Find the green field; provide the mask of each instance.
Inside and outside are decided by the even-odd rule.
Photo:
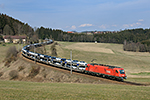
[[[7,100],[5,99],[12,100],[24,100],[28,99],[32,100],[36,99],[41,100],[65,100],[106,100],[146,100],[150,99],[150,94],[149,96],[150,91],[150,87],[136,86],[115,85],[95,84],[83,84],[65,83],[42,83],[28,82],[10,81],[0,81],[0,99],[3,100]]]

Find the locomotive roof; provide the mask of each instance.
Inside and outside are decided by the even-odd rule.
[[[94,66],[94,65],[98,65],[107,67],[112,68],[120,68],[122,67],[112,66],[103,64],[91,63],[90,64]]]

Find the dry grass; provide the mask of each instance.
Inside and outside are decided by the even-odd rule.
[[[92,43],[75,43],[74,45],[70,45],[63,47],[67,49],[77,50],[84,51],[93,52],[97,52],[108,53],[112,53],[113,55],[114,52],[112,50],[105,47],[104,46],[103,48],[101,43],[96,44]],[[105,44],[105,46],[106,46],[106,45]]]
[[[150,71],[150,66],[149,68],[150,62],[149,63],[150,58],[150,54],[148,53],[131,52],[123,51],[123,47],[122,44],[100,43],[97,44],[93,43],[87,43],[69,42],[57,42],[60,44],[56,46],[58,55],[58,57],[66,58],[70,58],[70,51],[72,48],[73,59],[82,60],[87,61],[85,62],[91,63],[92,58],[93,59],[97,59],[93,62],[97,63],[101,63],[111,65],[119,66],[124,68],[127,73],[128,78],[135,78],[133,77],[140,78],[150,78],[150,75],[142,75],[138,74],[136,75],[134,74],[133,76],[133,73],[139,73],[143,72]],[[0,61],[1,61],[5,58],[6,54],[6,50],[11,46],[14,46],[14,44],[6,44],[6,46],[3,46],[1,43],[0,48],[1,46],[0,53],[0,57],[1,57]],[[48,45],[47,47],[46,45],[46,51],[49,56],[51,53],[50,46],[52,45]],[[86,50],[89,48],[94,48],[94,50]],[[0,67],[1,68],[5,65],[1,64]],[[114,53],[108,52],[108,51],[112,51]],[[18,45],[16,45],[16,48],[18,48]],[[107,50],[109,50],[106,52],[103,51]]]
[[[101,99],[104,100],[149,100],[150,98],[150,87],[138,86],[114,85],[116,84],[94,84],[94,80],[84,78],[84,77],[79,76],[75,76],[68,74],[61,73],[58,71],[53,70],[49,68],[47,68],[41,67],[38,75],[36,75],[34,81],[42,82],[43,83],[31,82],[23,82],[25,81],[29,81],[29,79],[23,79],[23,77],[28,77],[32,69],[32,66],[36,66],[33,64],[28,63],[22,59],[18,59],[17,61],[12,64],[9,68],[5,68],[2,66],[0,66],[0,76],[6,79],[8,73],[8,77],[11,70],[18,70],[18,78],[23,81],[0,81],[0,99],[3,100],[7,99],[11,100],[16,99],[14,100],[29,99],[37,99],[41,100],[45,99],[56,100],[60,99],[63,100],[88,100],[86,99],[97,100]],[[104,45],[104,48],[112,50],[115,53],[94,52],[86,51],[82,50],[72,49],[73,53],[73,59],[84,60],[88,62],[90,62],[92,58],[97,59],[95,62],[107,64],[123,66],[128,73],[129,73],[131,69],[131,73],[149,70],[149,67],[150,63],[148,62],[149,58],[149,55],[145,55],[144,53],[132,53],[128,54],[128,52],[123,52],[125,51],[121,50],[122,46],[117,44],[101,44],[101,49]],[[59,42],[60,44],[57,48],[58,52],[58,56],[68,58],[70,57],[70,49],[65,48],[66,46],[70,45],[75,45],[76,43],[63,42]],[[130,81],[139,82],[146,82],[150,83],[149,78],[129,78]],[[0,51],[0,55],[2,54],[3,55],[6,50],[5,51],[3,47]],[[49,48],[50,50],[50,45],[49,45],[45,48],[47,48],[47,53],[50,53]],[[44,83],[43,79],[47,79],[47,82],[53,82],[51,83]],[[82,84],[75,84],[76,81]],[[9,48],[8,44],[5,48]],[[62,82],[60,83],[52,83],[54,82]],[[71,82],[69,83],[63,83],[65,82]],[[3,53],[1,53],[2,49]],[[3,59],[2,55],[1,58]],[[142,64],[143,68],[141,66]],[[129,66],[124,66],[127,65]],[[86,84],[89,83],[91,84]]]
[[[117,66],[123,67],[127,73],[128,77],[132,76],[133,77],[132,73],[138,73],[143,72],[150,71],[150,66],[149,68],[150,62],[150,54],[148,53],[135,52],[131,52],[123,51],[123,45],[121,44],[103,43],[96,43],[98,44],[92,43],[88,43],[70,42],[60,42],[56,41],[60,44],[57,47],[58,58],[59,57],[66,58],[70,58],[70,52],[72,49],[73,59],[82,60],[87,61],[85,62],[91,63],[92,58],[93,59],[97,59],[93,62],[98,63],[100,63]],[[48,52],[50,47],[51,46],[46,46]],[[138,76],[139,77],[141,75],[134,75],[134,77]],[[47,52],[48,55],[51,55],[49,54],[51,53]],[[143,75],[142,76],[143,78]]]
[[[18,51],[22,49],[23,45],[19,44],[5,44],[5,46],[2,45],[4,44],[0,44],[0,56],[1,60],[0,58],[0,63],[4,60],[7,54],[6,53],[7,50],[11,47],[16,46],[16,48]]]
[[[107,82],[101,81],[93,79],[88,78],[78,75],[73,74],[72,76],[69,72],[69,71],[65,73],[52,68],[47,67],[35,64],[34,64],[23,59],[18,59],[18,60],[10,64],[10,67],[0,67],[0,79],[10,80],[14,79],[13,80],[25,81],[42,82],[59,82],[64,83],[62,82],[77,83],[90,83],[101,84],[105,83],[110,84]]]
[[[14,79],[18,77],[18,71],[17,70],[13,70],[9,72],[9,74],[12,80],[13,79]]]

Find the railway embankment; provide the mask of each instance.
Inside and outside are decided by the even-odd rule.
[[[10,64],[8,68],[8,66],[4,66],[4,64],[1,64],[0,69],[1,69],[0,73],[1,73],[0,79],[7,80],[27,81],[40,82],[60,82],[77,83],[88,83],[97,84],[110,83],[108,82],[104,82],[96,79],[92,79],[87,77],[75,74],[74,75],[74,71],[72,75],[71,75],[69,70],[60,69],[55,67],[39,63],[36,63],[35,65],[34,61],[30,60],[26,58],[21,55],[19,55],[18,59]]]
[[[126,81],[122,82],[108,79],[95,76],[93,76],[85,74],[74,72],[71,75],[69,70],[67,70],[44,64],[36,62],[36,65],[34,61],[26,58],[20,54],[18,58],[15,62],[11,63],[9,67],[5,66],[1,67],[1,71],[2,75],[1,75],[0,79],[7,80],[27,81],[38,82],[53,82],[70,83],[79,83],[96,84],[117,84],[130,85],[147,86],[149,85],[147,84],[138,83],[130,82]]]

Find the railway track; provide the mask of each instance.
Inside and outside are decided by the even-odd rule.
[[[101,81],[105,83],[120,84],[125,85],[129,85],[144,86],[150,86],[149,84],[138,83],[127,81],[118,81],[110,79],[99,77],[95,75],[91,75],[87,74],[74,71],[73,70],[72,74],[83,76],[85,77],[99,81]],[[49,67],[55,70],[58,70],[65,73],[70,73],[70,70],[58,67],[49,65],[42,63],[36,62],[37,65],[44,66],[45,67]],[[27,57],[24,56],[20,54],[20,58],[21,58],[29,62],[34,63],[35,63],[35,61],[32,60],[27,58]]]

